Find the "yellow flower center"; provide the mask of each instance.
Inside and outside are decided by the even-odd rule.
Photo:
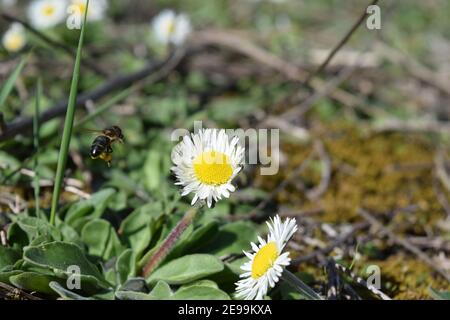
[[[55,12],[55,10],[54,6],[50,5],[48,5],[44,7],[43,6],[42,13],[44,16],[48,17],[52,16]]]
[[[77,8],[79,13],[83,15],[85,14],[86,8],[86,4],[81,2],[79,2],[75,4],[76,8]]]
[[[7,50],[12,52],[17,51],[23,47],[25,41],[21,34],[15,34],[8,37],[5,42],[5,47]]]
[[[167,29],[168,35],[172,35],[175,31],[175,25],[174,21],[172,21],[167,24]]]
[[[193,162],[195,174],[198,180],[205,184],[210,185],[220,185],[228,182],[233,173],[233,169],[230,164],[228,156],[220,152],[212,151],[206,151],[200,155],[195,158]]]
[[[257,279],[264,275],[270,267],[272,267],[274,262],[275,262],[279,255],[277,246],[276,246],[275,242],[270,242],[266,244],[266,245],[259,249],[254,258],[252,266],[252,278]]]

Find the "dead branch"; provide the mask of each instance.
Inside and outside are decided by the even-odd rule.
[[[0,283],[0,297],[2,298],[14,300],[42,300],[41,298],[37,297],[26,292],[20,289],[1,282]]]
[[[350,270],[338,263],[331,259],[333,262],[335,267],[344,274],[351,278],[354,281],[360,285],[365,287],[366,288],[374,294],[384,300],[392,300],[392,299],[380,290],[375,287],[372,285],[368,284],[365,280],[360,277],[356,275]]]
[[[318,199],[325,193],[328,188],[330,182],[331,174],[331,160],[328,154],[325,149],[325,147],[321,141],[317,139],[316,144],[316,149],[318,156],[322,162],[321,179],[320,183],[314,188],[307,191],[306,195],[310,200],[314,201]]]
[[[303,84],[308,84],[311,80],[322,72],[330,62],[338,51],[344,46],[359,27],[365,19],[367,15],[367,6],[365,6],[363,12],[359,18],[345,35],[330,52],[327,58],[323,62],[313,73],[309,74]],[[373,0],[370,5],[376,5],[378,2],[378,0]]]
[[[143,68],[135,72],[117,77],[109,80],[92,91],[79,94],[75,106],[80,107],[90,100],[94,101],[99,99],[116,90],[125,88],[130,86],[134,83],[154,75],[151,81],[157,81],[167,76],[180,62],[186,56],[186,50],[182,48],[172,53],[166,60],[152,62]],[[23,134],[27,133],[31,130],[33,121],[32,117],[22,117],[6,125],[6,131],[0,137],[1,142],[19,133]],[[62,115],[66,112],[67,99],[58,103],[41,114],[39,121],[41,123]]]
[[[340,246],[352,238],[356,233],[360,231],[369,228],[370,224],[366,222],[361,222],[353,225],[351,230],[344,234],[338,237],[331,243],[323,248],[316,249],[316,250],[308,254],[300,256],[300,257],[293,259],[291,264],[294,266],[297,266],[302,263],[317,259],[321,255],[327,255],[332,252],[335,248]]]
[[[416,246],[411,243],[407,240],[399,237],[395,235],[393,231],[386,227],[369,213],[369,212],[361,208],[357,212],[368,222],[374,227],[379,230],[380,230],[398,245],[402,246],[407,250],[416,255],[419,259],[423,261],[427,264],[449,282],[450,282],[450,275],[446,272],[437,266],[435,262]]]

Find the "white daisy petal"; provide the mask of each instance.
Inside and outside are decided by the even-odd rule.
[[[27,10],[28,17],[31,25],[38,29],[44,29],[52,27],[64,21],[66,17],[67,0],[33,0]]]
[[[156,16],[153,21],[152,24],[153,31],[157,40],[165,45],[170,43],[178,46],[182,44],[190,33],[192,29],[190,21],[187,15],[183,14],[177,14],[171,10],[164,10]],[[194,139],[194,145],[196,142]]]
[[[287,219],[283,223],[278,215],[268,222],[269,233],[267,237],[267,243],[263,238],[258,237],[260,245],[258,246],[254,243],[250,244],[254,253],[243,252],[249,260],[240,267],[246,272],[240,275],[241,280],[236,283],[236,297],[248,300],[262,300],[270,288],[274,288],[281,276],[284,268],[290,264],[289,252],[282,252],[283,248],[296,231],[297,227],[295,219]]]
[[[108,8],[108,4],[107,0],[90,0],[87,15],[87,20],[93,22],[102,20],[104,17]],[[71,12],[76,12],[81,14],[83,18],[85,13],[87,2],[87,0],[70,0],[69,7],[73,9]],[[56,0],[59,1],[61,0]]]
[[[209,207],[223,198],[229,198],[231,192],[235,191],[235,187],[231,183],[235,176],[234,172],[243,164],[233,161],[232,153],[236,152],[240,152],[240,146],[236,144],[234,149],[225,148],[229,143],[230,137],[226,134],[225,130],[211,129],[204,129],[195,134],[188,135],[184,136],[182,141],[177,145],[173,149],[171,157],[174,165],[171,169],[177,179],[176,185],[182,185],[182,196],[192,193],[194,196],[193,204],[198,200],[206,201]],[[164,15],[171,15],[169,11]]]
[[[27,40],[26,38],[25,29],[21,24],[17,23],[13,23],[10,27],[4,34],[2,38],[2,45],[7,51],[12,52],[17,52],[24,48],[26,44]]]

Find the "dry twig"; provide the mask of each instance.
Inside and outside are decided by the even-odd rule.
[[[386,227],[369,213],[368,211],[361,208],[357,212],[368,221],[371,225],[380,230],[385,234],[393,241],[397,244],[403,247],[407,250],[416,255],[419,259],[423,261],[427,264],[449,282],[450,282],[450,275],[446,272],[437,266],[435,262],[416,246],[411,243],[407,240],[399,237],[395,235],[393,231]]]

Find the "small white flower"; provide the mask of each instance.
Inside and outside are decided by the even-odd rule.
[[[21,24],[17,23],[13,23],[3,36],[2,40],[2,44],[5,49],[10,52],[16,52],[21,50],[26,44],[26,36],[24,27]]]
[[[235,188],[231,183],[241,169],[244,155],[244,148],[239,145],[238,137],[234,136],[231,140],[224,130],[212,129],[204,129],[195,134],[186,135],[180,143],[175,146],[172,152],[172,160],[174,165],[171,169],[174,173],[177,179],[176,184],[183,186],[182,196],[187,196],[190,192],[194,194],[192,205],[198,200],[206,200],[209,207],[211,207],[213,202],[222,199],[222,197],[228,198]]]
[[[30,5],[27,12],[30,24],[36,28],[41,29],[49,28],[54,26],[61,22],[65,19],[65,15],[67,3],[65,0],[34,0]]]
[[[190,21],[186,14],[177,14],[171,10],[164,10],[159,14],[155,17],[152,23],[153,29],[157,40],[165,44],[181,45],[185,40],[192,30]]]
[[[94,21],[99,21],[103,19],[108,8],[108,4],[107,0],[90,0],[89,5],[87,17],[87,21],[96,22]],[[81,15],[81,21],[83,21],[87,5],[87,0],[70,0],[68,11],[71,14],[76,13]]]
[[[288,241],[297,230],[296,220],[287,218],[283,223],[278,215],[267,223],[269,230],[267,241],[258,236],[259,244],[251,243],[253,253],[243,252],[250,260],[242,265],[241,269],[245,271],[240,277],[243,278],[236,283],[236,296],[248,300],[256,299],[261,301],[267,293],[269,288],[273,288],[280,278],[284,268],[290,264],[289,252],[282,253],[285,246]]]

